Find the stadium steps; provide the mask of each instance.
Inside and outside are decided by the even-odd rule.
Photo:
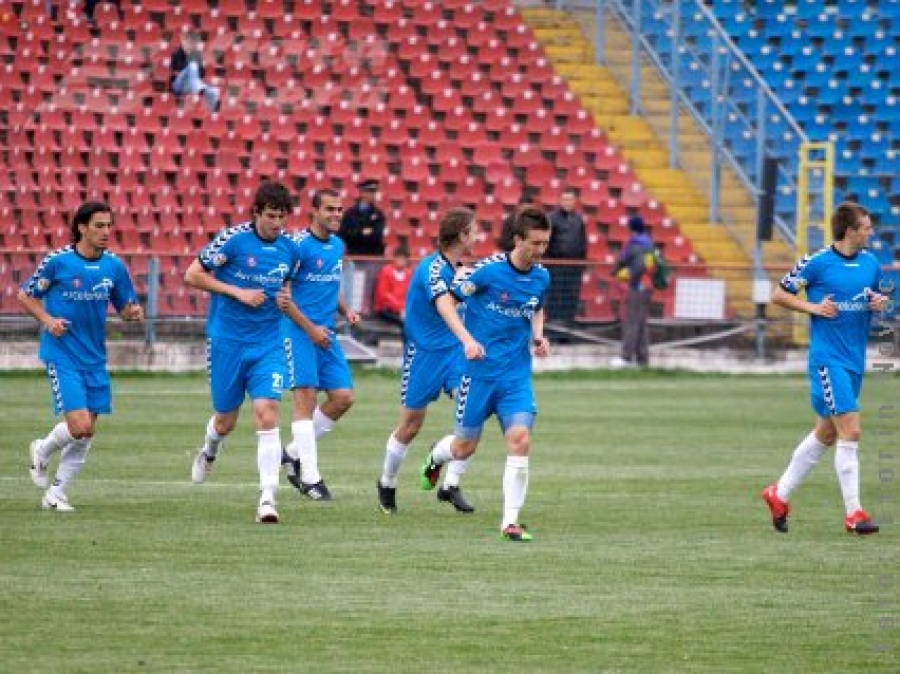
[[[678,116],[680,147],[690,149],[681,155],[684,170],[667,168],[669,152],[665,143],[671,124],[668,87],[649,64],[642,65],[642,100],[647,102],[643,117],[629,115],[627,94],[617,81],[627,81],[631,72],[630,39],[618,26],[607,24],[607,67],[597,66],[593,47],[584,34],[594,34],[569,13],[543,8],[522,11],[524,18],[542,43],[557,72],[569,79],[571,89],[580,96],[585,107],[593,112],[597,123],[622,150],[636,174],[656,198],[660,200],[710,268],[710,274],[726,281],[729,307],[739,315],[747,318],[753,315],[751,280],[747,271],[752,262],[755,209],[753,201],[730,170],[723,170],[721,207],[724,216],[734,223],[729,227],[709,223],[709,203],[704,194],[708,191],[711,159],[707,140],[691,117],[683,112]],[[794,256],[783,242],[771,242],[764,246],[765,259],[770,265],[789,266]],[[590,102],[593,98],[604,99],[604,108],[592,108]]]
[[[756,212],[755,201],[730,167],[724,165],[721,172],[720,215],[728,224],[729,231],[746,254],[748,264],[755,245],[755,230]],[[709,193],[711,182],[712,149],[705,135],[691,116],[682,110],[678,117],[680,153],[679,160],[685,172],[704,194]],[[671,128],[670,89],[648,62],[641,66],[641,100],[645,118],[662,139],[667,139]],[[607,28],[607,62],[614,77],[627,82],[631,75],[631,39],[625,30],[616,24]],[[795,253],[789,245],[780,238],[763,244],[765,264],[779,268],[788,267],[793,264]],[[593,35],[593,15],[577,18],[584,34]],[[708,264],[716,265],[719,260],[707,259]]]
[[[666,168],[668,153],[651,126],[645,118],[628,114],[627,94],[616,83],[608,69],[595,65],[593,47],[583,36],[580,25],[567,13],[547,9],[523,10],[523,16],[543,45],[558,72],[570,79],[570,87],[581,97],[583,105],[593,112],[598,126],[605,129],[612,141],[623,148],[624,154],[640,179],[657,199],[665,203],[668,211],[680,224],[682,232],[692,240],[703,231],[703,222],[709,210],[704,198],[682,170]],[[707,245],[694,248],[708,263],[733,265],[749,264],[749,260],[735,244],[727,247],[727,257],[723,257],[725,249],[722,239],[711,234],[698,240]],[[615,101],[615,107],[607,102],[602,109],[591,108],[589,101],[601,97],[607,101]],[[597,80],[603,83],[595,93],[592,80],[599,72],[604,74]],[[657,92],[655,98],[662,98],[665,92]]]

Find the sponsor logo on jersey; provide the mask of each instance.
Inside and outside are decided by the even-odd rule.
[[[342,261],[338,260],[330,271],[322,273],[315,273],[311,272],[306,274],[303,278],[304,281],[320,283],[340,283],[342,275]],[[322,261],[317,260],[317,268],[321,268],[318,263]]]
[[[462,295],[466,296],[470,296],[474,294],[476,290],[475,284],[470,281],[464,281],[459,285],[459,289]]]
[[[82,289],[84,282],[81,278],[75,277],[72,281],[73,290],[65,290],[61,293],[63,299],[71,301],[101,301],[105,302],[109,300],[111,292],[114,286],[112,279],[108,278],[103,278],[88,291]]]
[[[286,278],[289,269],[289,265],[285,263],[280,263],[268,273],[268,276],[276,276],[282,281]]]
[[[525,304],[520,307],[515,307],[505,306],[497,302],[488,302],[487,309],[507,318],[523,318],[531,320],[536,312],[539,300],[537,297],[531,297]],[[504,300],[502,293],[501,296],[501,301],[507,301],[508,297]]]

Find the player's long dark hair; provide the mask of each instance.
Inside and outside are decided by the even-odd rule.
[[[98,201],[89,201],[82,204],[76,211],[72,219],[71,230],[72,240],[74,244],[79,243],[82,237],[80,230],[80,225],[87,225],[95,214],[100,213],[108,213],[112,214],[112,210],[108,204]]]

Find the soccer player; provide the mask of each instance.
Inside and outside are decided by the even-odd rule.
[[[111,385],[107,369],[105,325],[110,302],[124,321],[141,321],[144,313],[138,303],[130,276],[124,263],[107,249],[113,218],[110,207],[104,203],[91,201],[80,205],[73,218],[71,228],[73,243],[48,254],[17,294],[24,308],[42,325],[38,355],[45,364],[53,395],[55,414],[65,416],[44,438],[35,440],[30,444],[30,476],[37,487],[46,489],[48,481],[48,464],[55,453],[60,452],[60,459],[54,481],[42,497],[42,508],[59,512],[75,511],[64,492],[82,469],[93,439],[98,415],[111,413]]]
[[[340,195],[332,189],[323,189],[312,195],[312,222],[308,229],[293,235],[292,239],[298,251],[298,261],[294,282],[279,294],[278,302],[285,315],[282,321],[282,337],[284,341],[289,388],[293,390],[292,441],[286,448],[282,458],[289,480],[302,494],[315,501],[330,501],[332,496],[319,471],[317,443],[352,406],[354,399],[352,374],[335,332],[335,317],[339,312],[352,327],[359,322],[360,316],[346,304],[340,292],[344,247],[344,243],[337,235],[343,209]],[[327,397],[320,407],[316,401],[319,390],[325,390]]]
[[[208,367],[214,415],[208,420],[203,447],[198,451],[192,467],[192,481],[203,483],[222,449],[225,438],[234,429],[245,394],[251,398],[257,434],[257,460],[260,479],[260,492],[256,520],[261,523],[277,523],[279,519],[276,497],[279,479],[281,448],[279,425],[279,406],[284,380],[284,355],[280,338],[281,312],[275,300],[277,293],[290,278],[297,261],[296,246],[283,232],[287,215],[292,211],[292,200],[286,186],[269,181],[258,188],[251,208],[252,219],[248,222],[227,228],[216,236],[190,265],[185,275],[186,285],[211,293],[207,330]]]
[[[547,249],[552,227],[546,215],[538,208],[526,206],[516,212],[511,230],[514,246],[511,252],[495,255],[478,263],[470,276],[455,283],[450,294],[437,298],[438,311],[462,344],[467,359],[457,395],[455,437],[449,445],[438,443],[422,467],[422,478],[451,459],[464,461],[476,451],[485,421],[494,413],[498,418],[507,446],[507,460],[503,480],[504,507],[500,530],[505,539],[518,542],[531,540],[532,536],[519,521],[520,510],[524,505],[528,485],[530,438],[537,411],[533,392],[531,346],[538,357],[550,355],[550,345],[544,334],[544,300],[550,284],[548,271],[538,263]],[[456,313],[454,299],[465,303],[465,324]]]
[[[400,414],[398,424],[387,440],[382,475],[376,483],[380,510],[387,514],[397,513],[396,496],[397,476],[411,444],[420,431],[426,416],[427,406],[438,398],[442,390],[452,396],[458,385],[464,357],[460,344],[436,309],[435,300],[449,292],[463,257],[470,254],[475,235],[473,225],[475,214],[470,209],[458,207],[446,211],[439,225],[438,250],[422,260],[414,272],[406,298],[405,346],[401,373]],[[461,512],[472,512],[474,508],[463,498],[458,482],[468,462],[451,462],[443,487],[437,491],[438,500],[450,503]],[[422,482],[423,489],[433,489],[439,476],[439,469]]]
[[[782,279],[772,298],[774,302],[791,310],[811,315],[811,330],[808,363],[812,407],[816,415],[815,429],[797,446],[786,470],[779,480],[761,493],[767,504],[776,530],[783,533],[788,532],[789,497],[816,464],[829,446],[836,444],[834,463],[846,511],[845,530],[858,535],[876,534],[880,529],[861,506],[858,450],[861,431],[861,421],[858,402],[865,366],[865,351],[873,313],[883,311],[888,305],[889,297],[882,293],[880,266],[876,258],[864,249],[873,233],[869,212],[858,204],[842,203],[830,218],[834,244],[804,258]],[[805,289],[805,299],[798,295]]]

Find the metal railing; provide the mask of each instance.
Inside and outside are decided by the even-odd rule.
[[[611,18],[628,31],[632,39],[630,78],[628,84],[634,114],[643,112],[641,96],[641,65],[645,58],[669,87],[671,100],[668,142],[671,166],[681,167],[678,111],[687,111],[708,138],[713,149],[710,170],[710,222],[728,222],[720,214],[721,170],[727,162],[749,193],[758,199],[761,193],[763,161],[768,156],[778,159],[778,174],[775,225],[787,241],[794,242],[799,148],[808,138],[789,112],[736,45],[710,10],[698,0],[597,0],[593,2],[556,0],[556,8],[592,15],[596,26],[595,44],[598,61],[603,65],[607,59],[605,29]]]

